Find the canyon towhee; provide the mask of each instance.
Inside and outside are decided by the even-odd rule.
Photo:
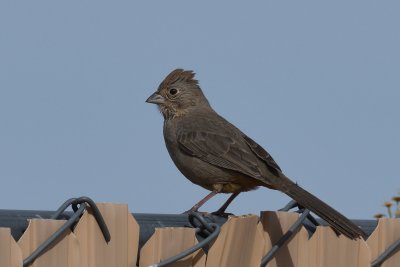
[[[145,102],[157,104],[160,111],[164,118],[163,132],[166,146],[173,161],[182,174],[192,182],[212,192],[194,206],[190,211],[195,211],[209,199],[217,193],[233,193],[217,213],[223,213],[232,200],[241,192],[252,190],[260,186],[281,191],[289,196],[302,206],[312,211],[326,221],[338,232],[343,234],[352,239],[365,236],[364,232],[344,216],[316,197],[302,188],[285,176],[270,154],[244,133],[215,112],[204,95],[192,71],[186,71],[182,69],[175,69],[160,84],[157,91],[148,98]]]

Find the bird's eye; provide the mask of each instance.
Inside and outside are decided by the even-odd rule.
[[[176,95],[178,92],[178,90],[174,88],[173,88],[169,90],[170,95]]]

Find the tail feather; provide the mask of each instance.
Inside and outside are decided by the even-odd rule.
[[[360,237],[366,239],[366,234],[357,226],[344,216],[324,202],[302,188],[288,179],[286,184],[285,182],[285,189],[282,191],[291,197],[302,206],[308,209],[316,214],[323,219],[328,223],[338,232],[345,235],[351,239],[356,239]]]

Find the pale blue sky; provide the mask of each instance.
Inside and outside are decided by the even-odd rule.
[[[399,159],[400,115],[400,5],[398,1],[267,1],[242,2],[230,1],[202,1],[198,3],[183,1],[2,1],[0,5],[0,177],[2,184],[0,191],[0,209],[55,209],[67,198],[86,195],[99,202],[127,202],[132,212],[159,213],[179,213],[189,208],[208,192],[187,181],[174,166],[166,150],[162,136],[162,119],[155,106],[144,103],[146,98],[155,90],[164,76],[177,67],[194,70],[206,95],[215,109],[269,151],[287,175],[349,217],[366,219],[378,212],[385,212],[382,203],[400,191]],[[285,195],[262,188],[256,191],[242,194],[231,206],[229,211],[240,214],[280,208],[290,199]],[[214,211],[228,196],[221,196],[210,202],[203,210]]]

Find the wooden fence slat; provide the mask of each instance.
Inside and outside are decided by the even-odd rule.
[[[138,266],[136,264],[138,259],[139,247],[139,241],[140,229],[139,225],[132,215],[130,214],[128,217],[128,243],[127,247],[128,257],[127,266],[130,267],[134,267]]]
[[[400,219],[380,218],[377,227],[367,240],[367,243],[370,249],[371,253],[371,260],[375,260],[383,251],[396,241],[400,239]],[[400,251],[397,251],[397,253],[393,255],[384,262],[380,267],[396,267],[400,266]]]
[[[107,244],[97,223],[90,209],[81,218],[74,231],[80,243],[81,259],[81,267],[133,267],[136,263],[139,235],[139,227],[129,212],[126,204],[97,203],[97,205],[103,217],[110,232],[111,238],[110,242]]]
[[[370,257],[368,247],[365,241],[361,240],[351,240],[342,235],[339,238],[330,227],[320,226],[309,240],[309,234],[303,226],[290,241],[278,251],[274,258],[270,262],[266,267],[322,267],[338,266],[345,267],[369,267]],[[299,217],[298,213],[278,212],[263,212],[261,215],[260,224],[262,224],[264,231],[264,238],[266,242],[265,252],[267,252],[282,236]]]
[[[9,267],[22,267],[22,253],[19,247],[11,235],[11,232],[9,228],[0,228],[0,266]]]
[[[55,245],[34,261],[34,263],[29,267],[81,267],[79,260],[80,257],[79,252],[79,243],[73,233],[68,232],[68,234]],[[46,240],[66,222],[63,220],[37,219],[30,219],[28,227],[18,242],[24,259],[28,256],[41,244]]]
[[[264,245],[264,240],[262,236],[262,229],[258,225],[258,217],[254,215],[250,215],[248,216],[242,216],[238,217],[234,216],[230,217],[226,223],[221,228],[221,232],[215,242],[209,250],[206,265],[208,267],[241,267],[245,266],[247,267],[260,266],[262,255],[263,257]]]
[[[318,267],[322,266],[327,267],[335,267],[339,266],[348,267],[370,267],[370,261],[371,259],[369,249],[365,241],[361,239],[352,240],[342,235],[338,237],[334,231],[330,227],[324,226],[318,226],[316,231],[308,242],[308,246],[309,254],[308,253],[309,260],[308,267]]]
[[[289,267],[308,266],[307,250],[308,234],[306,230],[302,227],[299,231],[286,245],[279,249],[275,256],[267,265],[267,267],[280,267],[282,266]],[[261,212],[260,223],[263,230],[263,234],[266,244],[265,242],[264,256],[271,248],[287,231],[299,217],[299,213],[283,212],[263,211],[265,212]]]
[[[174,256],[198,243],[195,234],[195,230],[191,228],[177,227],[174,228],[168,227],[165,228],[156,228],[155,232],[142,248],[140,252],[140,262],[139,266],[146,267],[155,264],[172,256]],[[172,267],[205,267],[205,256],[203,251],[199,249],[199,251],[170,265]]]
[[[66,236],[37,259],[30,267],[135,267],[137,262],[139,239],[139,225],[129,212],[126,204],[108,204],[97,204],[111,233],[111,241],[107,244],[104,239],[101,231],[90,209],[82,216],[73,233],[69,231]],[[366,242],[362,239],[351,240],[342,235],[338,236],[329,226],[318,226],[315,233],[310,238],[308,233],[303,226],[287,244],[280,249],[266,267],[370,267],[371,262],[394,242],[400,239],[400,220],[383,218],[379,220],[378,226]],[[259,267],[262,258],[300,216],[296,213],[266,211],[261,213],[260,220],[256,215],[231,216],[221,228],[221,232],[215,241],[211,244],[207,255],[201,250],[171,265],[175,267]],[[18,242],[13,239],[9,228],[0,228],[0,267],[22,267],[22,261],[64,224],[65,220],[31,219],[27,229]],[[179,253],[197,244],[195,229],[180,227],[175,228],[158,228],[140,252],[140,267],[147,267]],[[397,250],[396,254],[387,259],[380,267],[400,267],[400,252]]]

